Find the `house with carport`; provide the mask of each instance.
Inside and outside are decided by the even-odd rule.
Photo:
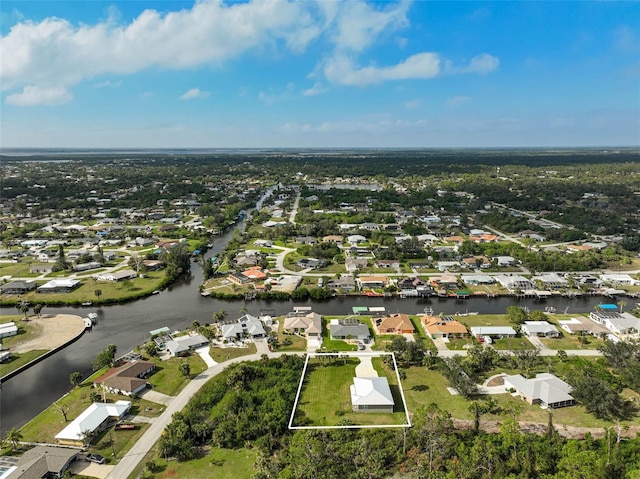
[[[87,442],[87,434],[94,435],[106,429],[116,422],[123,419],[132,406],[130,401],[119,400],[114,403],[107,403],[97,402],[93,403],[54,437],[59,444],[80,447],[84,447]]]
[[[54,279],[37,288],[37,292],[42,294],[49,293],[53,294],[58,293],[68,293],[80,286],[80,280],[60,278],[62,279]]]

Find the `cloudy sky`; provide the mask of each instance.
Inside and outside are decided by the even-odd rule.
[[[599,146],[640,145],[640,3],[579,1],[463,2],[459,1],[341,2],[330,0],[225,2],[221,1],[20,1],[2,0],[0,7],[0,147],[446,147],[501,146]]]

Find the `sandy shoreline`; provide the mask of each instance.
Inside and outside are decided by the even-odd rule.
[[[63,314],[53,315],[42,314],[40,317],[35,316],[29,317],[29,322],[37,326],[40,333],[35,337],[22,343],[17,344],[10,349],[17,353],[22,353],[33,350],[51,350],[62,345],[78,336],[85,328],[85,324],[84,319],[76,315]]]

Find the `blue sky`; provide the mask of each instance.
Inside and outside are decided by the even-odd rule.
[[[1,1],[0,6],[0,147],[378,147],[619,146],[640,144],[640,2],[460,2],[279,1],[227,2],[120,1]]]

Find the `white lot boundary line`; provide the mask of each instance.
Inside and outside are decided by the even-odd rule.
[[[388,428],[410,428],[412,426],[399,374],[395,357],[395,353],[383,352],[364,353],[350,352],[340,352],[336,353],[307,353],[299,385],[297,391],[296,396],[289,423],[288,428],[292,430],[309,430],[332,429],[345,429]],[[293,426],[294,418],[307,369],[308,363],[310,358],[314,358],[320,356],[336,356],[341,357],[371,357],[390,356],[392,357],[402,401],[406,416],[407,424],[387,425],[356,425],[334,426]]]

